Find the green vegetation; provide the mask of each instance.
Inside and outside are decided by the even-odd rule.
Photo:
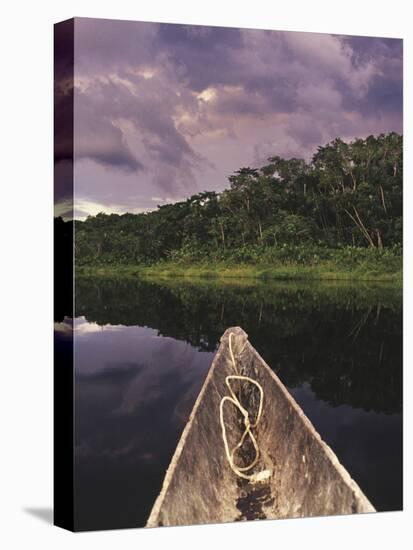
[[[379,249],[348,247],[337,249],[324,248],[311,245],[290,246],[284,245],[280,247],[251,247],[246,250],[235,250],[238,257],[234,258],[229,254],[227,258],[209,256],[207,261],[192,261],[186,258],[173,261],[161,261],[151,265],[113,264],[84,265],[77,268],[77,274],[91,275],[165,277],[237,278],[316,280],[349,280],[386,281],[402,285],[402,249],[396,245],[388,249]]]
[[[232,277],[371,279],[401,281],[402,261],[402,136],[393,133],[346,143],[339,139],[319,148],[309,164],[302,159],[273,157],[261,168],[242,168],[228,178],[230,187],[221,193],[205,192],[192,196],[185,201],[158,207],[155,211],[139,214],[110,215],[100,214],[75,223],[75,250],[76,266],[80,272],[173,275],[190,275]]]

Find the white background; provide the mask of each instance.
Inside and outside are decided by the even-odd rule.
[[[411,294],[408,287],[405,291],[405,358],[404,375],[405,493],[403,513],[384,513],[365,516],[258,522],[245,524],[147,530],[133,530],[72,534],[51,526],[52,484],[52,191],[52,23],[78,16],[221,25],[398,37],[405,38],[405,213],[412,208],[410,189],[413,117],[410,99],[412,95],[412,63],[413,33],[408,0],[287,0],[283,1],[199,0],[151,0],[147,3],[135,1],[71,0],[2,3],[0,41],[1,114],[0,247],[0,364],[0,544],[2,548],[89,548],[93,545],[102,548],[175,548],[246,547],[343,549],[356,548],[408,548],[408,532],[412,540],[412,464],[411,411],[412,376],[410,370],[411,348],[408,331],[411,320]],[[412,221],[405,215],[405,274],[406,288],[411,277],[411,239]]]

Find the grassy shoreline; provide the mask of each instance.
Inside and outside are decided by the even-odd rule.
[[[381,270],[376,266],[363,266],[347,269],[329,262],[312,266],[295,264],[266,265],[230,264],[215,264],[195,263],[189,264],[165,262],[150,266],[134,265],[92,265],[76,267],[76,275],[91,276],[129,277],[184,278],[236,279],[246,278],[266,280],[285,280],[342,281],[355,282],[360,281],[385,282],[394,284],[402,287],[402,267],[400,261],[400,269],[389,271]]]

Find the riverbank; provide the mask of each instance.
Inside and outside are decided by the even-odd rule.
[[[126,276],[139,277],[157,277],[172,278],[176,277],[185,278],[237,279],[250,278],[267,280],[289,280],[358,281],[368,281],[393,283],[398,286],[402,286],[402,261],[400,257],[399,265],[393,265],[391,269],[378,265],[362,265],[346,269],[329,262],[309,266],[296,264],[250,265],[246,264],[194,263],[189,264],[183,263],[163,262],[151,266],[135,265],[97,265],[77,266],[76,275],[122,277]]]

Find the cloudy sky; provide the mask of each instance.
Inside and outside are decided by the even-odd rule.
[[[347,139],[392,131],[402,132],[402,41],[395,39],[354,37],[333,35],[87,19],[75,19],[75,177],[76,217],[80,218],[100,212],[138,212],[155,208],[159,204],[176,201],[202,190],[221,190],[228,186],[226,177],[242,166],[260,166],[271,155],[311,157],[317,147],[336,137]]]

